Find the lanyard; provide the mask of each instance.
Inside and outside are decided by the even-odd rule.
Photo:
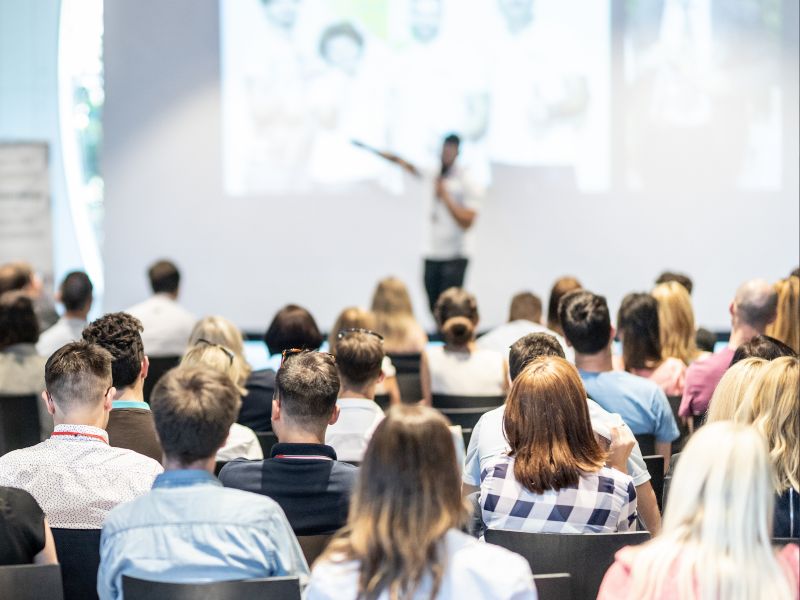
[[[58,436],[63,436],[84,437],[93,438],[99,440],[108,445],[108,442],[103,436],[95,434],[73,431],[55,431],[51,434],[51,438]]]
[[[333,459],[327,456],[321,455],[298,455],[282,454],[278,454],[273,458],[284,459],[293,459],[316,460],[323,460],[332,461]]]

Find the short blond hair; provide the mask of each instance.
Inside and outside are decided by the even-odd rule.
[[[227,375],[236,386],[241,396],[247,395],[247,391],[243,384],[246,379],[241,362],[232,350],[220,344],[199,342],[187,350],[180,363],[180,367],[204,367]]]
[[[195,346],[199,340],[203,339],[214,344],[218,344],[230,350],[236,357],[241,380],[234,380],[237,385],[243,386],[252,371],[244,356],[244,348],[243,337],[239,328],[226,318],[219,316],[206,316],[196,323],[190,335],[188,347]]]
[[[688,364],[694,361],[699,354],[696,345],[696,334],[694,314],[689,293],[684,286],[674,280],[657,285],[652,292],[658,303],[659,334],[663,357],[675,357]]]
[[[722,421],[733,421],[741,423],[749,423],[753,420],[752,405],[752,393],[756,383],[769,362],[764,359],[752,357],[739,361],[727,370],[718,384],[712,396],[709,406],[707,418],[707,423]]]

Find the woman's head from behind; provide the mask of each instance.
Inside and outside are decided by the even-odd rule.
[[[446,343],[455,346],[464,346],[474,338],[479,317],[476,297],[460,288],[453,287],[446,290],[439,296],[434,307],[434,317]]]
[[[660,331],[660,338],[663,357],[675,357],[688,364],[697,357],[695,320],[690,295],[684,286],[674,281],[656,285],[652,293],[653,297],[657,300]]]
[[[778,296],[776,316],[775,320],[767,326],[766,332],[790,346],[796,352],[800,352],[800,276],[791,276],[776,283],[775,288]]]
[[[316,350],[322,344],[323,338],[313,317],[309,311],[297,305],[290,304],[279,310],[274,317],[264,336],[264,341],[270,354],[279,354],[286,350],[293,349]]]
[[[738,362],[727,370],[716,387],[711,399],[706,419],[707,423],[730,420],[746,424],[752,422],[752,405],[754,385],[769,362],[760,358],[749,358]]]
[[[654,297],[645,293],[631,293],[624,297],[619,309],[617,323],[618,327],[617,332],[622,340],[623,350],[623,360],[626,369],[636,369],[651,368],[657,365],[662,359],[659,327],[658,304]]]
[[[379,314],[401,314],[413,317],[413,312],[411,300],[406,286],[400,279],[393,277],[389,277],[379,281],[373,295],[372,304],[372,311]]]
[[[25,291],[11,291],[0,295],[0,350],[13,345],[22,343],[35,344],[39,338],[39,324],[36,316],[32,299]]]
[[[559,319],[559,304],[562,297],[572,291],[583,288],[581,284],[575,277],[569,276],[559,278],[555,281],[551,290],[548,304],[547,327],[552,330],[563,335],[563,331]]]
[[[577,370],[562,357],[540,357],[530,363],[515,379],[507,400],[503,423],[511,454],[515,458],[514,475],[518,482],[535,493],[576,485],[582,472],[595,472],[603,466],[606,456],[595,439],[589,416],[586,392]]]
[[[188,346],[193,347],[201,340],[226,347],[233,352],[241,363],[245,381],[250,372],[250,368],[245,359],[243,337],[240,330],[230,321],[220,316],[207,316],[197,322],[190,335]]]
[[[376,320],[375,316],[372,312],[356,307],[347,307],[338,316],[334,325],[330,332],[328,340],[330,351],[335,353],[335,349],[338,333],[344,329],[359,329],[376,330]]]
[[[180,366],[193,367],[204,367],[227,375],[236,385],[241,395],[246,395],[247,391],[244,387],[244,382],[246,378],[244,374],[244,365],[232,350],[222,345],[202,339],[188,349],[181,360]]]

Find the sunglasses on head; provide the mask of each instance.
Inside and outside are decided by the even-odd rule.
[[[281,354],[281,359],[280,366],[282,367],[287,360],[288,359],[294,356],[305,353],[316,352],[329,356],[335,364],[335,357],[333,354],[325,352],[320,352],[316,350],[304,349],[298,348],[284,349]]]
[[[197,340],[197,344],[201,343],[218,348],[227,356],[231,365],[233,364],[234,358],[234,354],[231,350],[224,346],[220,344],[215,343],[203,338]]]
[[[340,330],[337,334],[337,339],[340,340],[350,334],[357,333],[361,333],[371,335],[379,339],[382,344],[384,340],[382,335],[374,331],[364,328],[346,328]]]

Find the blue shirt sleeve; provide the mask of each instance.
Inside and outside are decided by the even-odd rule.
[[[680,434],[677,424],[668,400],[665,394],[661,388],[656,386],[652,402],[652,408],[655,419],[656,428],[654,434],[657,442],[671,442],[678,438]]]
[[[480,486],[480,472],[481,474],[479,446],[478,445],[481,425],[483,421],[483,417],[481,417],[476,424],[471,433],[469,444],[466,453],[463,473],[462,474],[462,483],[476,487]]]

